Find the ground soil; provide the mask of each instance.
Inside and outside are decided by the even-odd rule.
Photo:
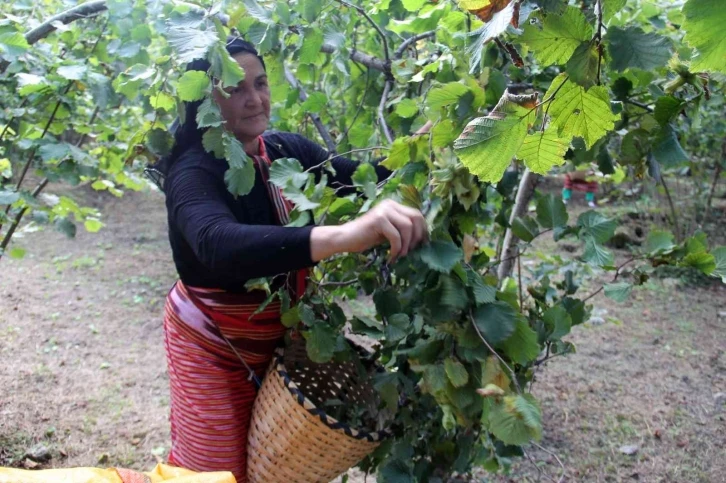
[[[169,453],[168,384],[162,339],[163,299],[176,278],[168,246],[162,195],[153,192],[131,193],[120,199],[79,189],[74,194],[103,209],[105,228],[95,235],[80,231],[73,241],[51,230],[23,234],[15,243],[29,250],[24,260],[1,259],[0,267],[0,466],[37,466],[25,454],[46,452],[50,459],[37,467],[118,466],[147,470]],[[618,305],[600,295],[592,299],[598,319],[575,328],[570,339],[578,349],[567,361],[555,359],[540,370],[533,390],[543,405],[545,429],[541,448],[527,448],[528,458],[514,464],[509,475],[494,476],[476,473],[470,481],[566,481],[726,482],[726,288],[721,284],[685,286],[675,279],[652,279],[627,302]],[[567,251],[546,243],[538,249],[571,257]]]

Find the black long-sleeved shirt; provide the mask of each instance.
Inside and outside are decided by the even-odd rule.
[[[313,225],[302,227],[285,227],[277,225],[274,208],[270,201],[262,178],[257,174],[251,192],[236,199],[228,192],[223,176],[229,165],[225,160],[216,158],[199,145],[184,152],[170,169],[166,177],[165,188],[170,242],[177,271],[184,284],[197,287],[217,288],[235,292],[244,291],[244,283],[253,278],[272,276],[315,265],[311,258],[310,235]],[[267,156],[272,160],[285,157],[295,158],[307,169],[322,163],[329,157],[329,153],[318,145],[297,134],[273,132],[263,134]],[[329,178],[329,185],[352,185],[351,178],[359,163],[342,157],[332,159],[336,175]],[[375,166],[380,180],[391,174],[383,167]]]

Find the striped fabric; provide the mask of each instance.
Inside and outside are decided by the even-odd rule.
[[[258,378],[262,379],[272,357],[286,330],[280,321],[280,301],[273,301],[261,313],[253,315],[266,297],[265,292],[259,291],[242,294],[229,293],[221,290],[189,287],[178,281],[167,296],[164,319],[166,352],[171,391],[171,429],[172,447],[169,457],[170,464],[197,471],[231,471],[239,482],[246,482],[246,459],[247,439],[254,400],[258,389],[244,365],[228,345],[222,334],[227,338]],[[264,151],[264,144],[260,138],[260,156],[254,156],[257,172],[265,181],[280,224],[288,223],[292,204],[282,197],[280,190],[269,182],[268,171],[270,162]],[[294,294],[304,291],[307,270],[302,270],[294,274]]]

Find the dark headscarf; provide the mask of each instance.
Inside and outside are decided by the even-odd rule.
[[[203,135],[206,129],[200,129],[196,122],[197,112],[202,100],[184,103],[184,110],[183,123],[178,117],[173,123],[170,129],[174,142],[170,154],[161,158],[155,163],[148,166],[145,170],[145,174],[163,191],[165,178],[171,167],[181,155],[191,147],[201,144]],[[232,56],[242,53],[247,53],[257,56],[265,70],[265,64],[263,59],[252,44],[239,37],[230,36],[227,40],[226,47],[227,52]],[[209,71],[210,63],[205,59],[196,59],[187,65],[186,71]]]

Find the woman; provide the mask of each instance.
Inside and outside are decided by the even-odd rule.
[[[227,190],[223,178],[229,164],[204,151],[201,131],[195,121],[198,102],[186,106],[185,122],[176,130],[173,152],[156,167],[164,176],[170,242],[179,279],[167,297],[165,317],[165,342],[171,389],[171,448],[169,463],[199,471],[231,470],[239,482],[246,481],[246,448],[249,423],[257,386],[285,330],[280,321],[280,303],[271,303],[262,313],[251,316],[266,296],[263,292],[245,290],[245,282],[254,278],[275,276],[275,289],[287,285],[299,294],[304,288],[306,269],[333,255],[346,252],[359,252],[388,241],[391,260],[408,253],[428,237],[422,213],[389,200],[381,203],[356,220],[337,226],[285,227],[292,206],[267,179],[267,168],[276,158],[289,157],[299,160],[305,169],[316,166],[328,158],[328,152],[302,136],[286,133],[265,133],[270,115],[270,95],[264,63],[252,45],[238,38],[228,42],[228,51],[244,70],[246,78],[224,96],[215,90],[214,96],[225,122],[225,128],[240,141],[257,168],[254,185],[249,194],[235,199]],[[342,157],[331,161],[336,173],[331,180],[332,185],[349,185],[357,164]],[[196,60],[188,68],[206,71],[210,64]],[[389,174],[384,168],[376,167],[380,178]]]

